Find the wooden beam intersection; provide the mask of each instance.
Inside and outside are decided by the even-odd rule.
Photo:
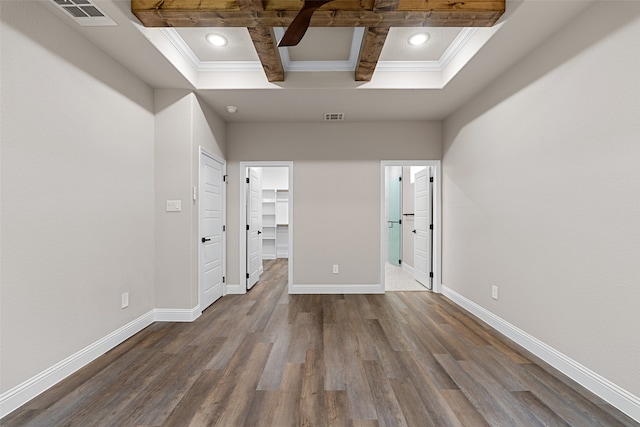
[[[371,79],[390,27],[490,27],[501,17],[505,9],[505,0],[335,0],[318,9],[311,18],[310,27],[366,27],[355,77],[359,81],[367,81]],[[248,29],[268,80],[272,82],[284,80],[284,73],[272,27],[288,27],[303,6],[303,0],[131,0],[131,12],[147,27],[244,27]]]

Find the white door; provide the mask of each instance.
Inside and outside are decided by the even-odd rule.
[[[224,164],[201,152],[200,169],[199,216],[200,220],[199,265],[199,302],[200,308],[202,311],[223,295],[223,277],[224,273],[223,262],[223,211],[224,207],[223,200],[223,188]]]
[[[262,225],[261,210],[261,193],[262,189],[260,173],[256,168],[249,168],[249,173],[247,213],[248,222],[247,233],[247,289],[251,289],[258,280],[260,273],[260,267],[262,262],[261,245],[260,237]]]
[[[431,289],[431,282],[430,278],[431,266],[431,229],[430,231],[431,219],[430,168],[427,168],[415,174],[415,182],[414,205],[415,212],[414,223],[414,263],[415,279],[422,284]]]

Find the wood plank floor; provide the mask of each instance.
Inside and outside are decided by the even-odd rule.
[[[247,295],[224,296],[193,323],[155,323],[3,419],[1,426],[354,426],[633,426],[638,424],[492,330],[439,295],[426,292],[395,292],[382,295],[287,295],[287,260],[269,261],[260,281]]]

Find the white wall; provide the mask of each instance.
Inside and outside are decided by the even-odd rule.
[[[238,283],[239,219],[239,204],[238,169],[240,161],[294,161],[292,187],[294,197],[294,257],[294,284],[325,285],[380,284],[380,160],[441,159],[441,127],[439,123],[390,122],[385,123],[232,123],[228,125],[227,146],[230,182],[228,186],[228,275],[230,283]],[[340,264],[340,274],[332,274],[332,264]]]
[[[2,2],[1,50],[1,141],[2,147],[1,268],[0,329],[1,341],[0,392],[7,391],[151,310],[153,306],[154,222],[153,92],[148,86],[85,40],[36,2]],[[121,309],[121,295],[129,291],[129,308]]]
[[[288,168],[282,167],[266,167],[257,169],[261,169],[262,177],[262,188],[269,189],[285,189],[285,190],[289,188],[288,175]]]
[[[443,284],[636,396],[640,396],[640,78],[640,2],[607,2],[597,4],[498,80],[444,123]],[[491,285],[499,285],[499,301],[491,300]]]
[[[224,158],[225,124],[190,91],[182,90],[156,89],[155,94],[155,110],[156,114],[155,127],[155,212],[156,216],[155,239],[155,271],[156,293],[155,304],[156,308],[178,309],[190,309],[198,306],[198,204],[192,200],[193,188],[198,186],[199,150],[200,145],[212,154]],[[166,212],[166,200],[181,200],[182,212]]]

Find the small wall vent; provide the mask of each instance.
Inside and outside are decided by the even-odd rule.
[[[344,113],[325,113],[324,116],[324,120],[327,121],[343,121],[344,119]]]
[[[83,26],[117,26],[116,22],[108,16],[99,8],[89,0],[51,0],[57,7],[69,15],[79,24]]]

